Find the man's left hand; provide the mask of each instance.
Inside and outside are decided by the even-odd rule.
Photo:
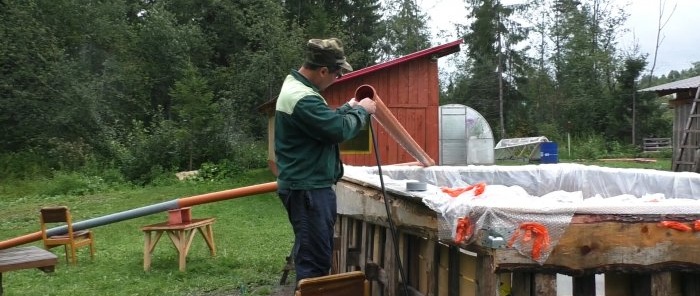
[[[356,98],[351,98],[347,103],[350,107],[354,108],[356,105],[357,107],[358,101],[354,99]]]

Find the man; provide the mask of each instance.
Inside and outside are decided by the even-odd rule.
[[[293,250],[297,282],[302,279],[327,275],[331,267],[334,229],[337,211],[335,191],[332,187],[343,176],[343,171],[338,144],[356,136],[369,120],[369,115],[375,112],[375,102],[366,97],[358,102],[354,99],[335,110],[330,109],[320,93],[348,71],[352,71],[352,67],[346,61],[341,40],[334,38],[329,39],[310,39],[306,45],[306,60],[298,71],[292,70],[283,83],[276,105],[275,122],[275,143],[276,165],[278,172],[278,194],[286,209],[295,234],[295,242]]]

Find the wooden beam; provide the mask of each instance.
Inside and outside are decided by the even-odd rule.
[[[684,270],[690,268],[697,270],[700,266],[700,236],[696,236],[691,232],[683,232],[659,226],[657,222],[635,223],[602,222],[596,223],[570,224],[567,230],[558,242],[550,256],[542,266],[512,249],[496,249],[494,253],[495,263],[497,272],[522,270],[556,272],[577,276],[585,274],[599,273],[612,270],[630,272],[652,272],[656,270]]]

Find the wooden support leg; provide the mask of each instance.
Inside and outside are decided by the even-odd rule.
[[[152,256],[155,247],[157,243],[161,237],[163,233],[162,231],[157,231],[154,239],[151,231],[145,231],[144,234],[145,239],[144,240],[144,271],[148,271],[150,268]]]
[[[197,231],[201,234],[205,241],[209,249],[210,253],[212,257],[216,255],[215,244],[214,245],[213,232],[211,226],[212,225],[207,225],[197,229]]]
[[[151,236],[150,232],[143,232],[145,233],[144,240],[144,271],[148,271],[150,269],[151,261],[152,250],[151,247]]]

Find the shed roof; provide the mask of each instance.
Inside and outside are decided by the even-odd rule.
[[[413,60],[426,57],[432,57],[436,59],[444,56],[450,54],[460,51],[460,44],[464,42],[460,39],[448,43],[416,52],[385,62],[377,64],[355,71],[349,73],[340,78],[341,80],[350,79],[354,77],[365,75],[377,71],[387,68]]]
[[[682,90],[688,90],[697,89],[700,85],[700,76],[695,76],[697,77],[693,77],[660,85],[639,90],[641,92],[648,92],[655,91],[660,95],[664,95],[678,92]]]
[[[354,77],[358,77],[410,61],[421,58],[430,57],[435,59],[460,51],[460,46],[463,42],[462,38],[454,41],[441,45],[415,52],[401,57],[354,71],[344,75],[339,79],[336,82],[354,78]],[[276,96],[256,108],[259,111],[266,112],[272,110],[277,98]]]

